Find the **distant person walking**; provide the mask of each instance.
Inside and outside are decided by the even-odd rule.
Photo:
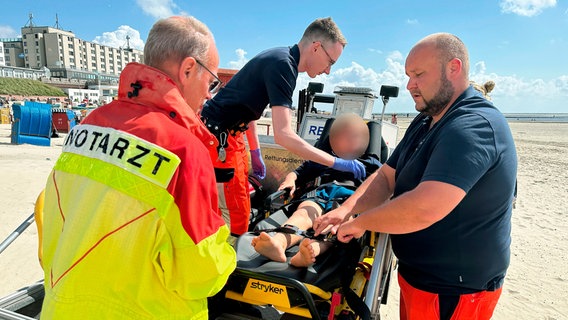
[[[428,36],[417,43],[407,56],[405,68],[409,79],[407,87],[420,113],[410,125],[404,137],[391,156],[378,172],[372,176],[339,208],[316,220],[315,227],[318,233],[330,228],[337,231],[338,238],[343,242],[360,236],[367,230],[391,234],[393,251],[399,260],[400,316],[401,320],[412,319],[490,319],[500,296],[510,257],[512,203],[516,180],[517,160],[514,142],[506,119],[493,104],[470,86],[468,80],[469,60],[466,46],[454,35],[442,33]]]
[[[45,297],[41,319],[204,319],[208,317],[207,298],[220,290],[235,267],[235,252],[227,242],[229,231],[218,213],[217,194],[213,168],[207,148],[216,146],[216,139],[205,127],[196,114],[218,84],[216,75],[219,59],[213,36],[203,23],[192,17],[173,17],[157,21],[150,31],[144,50],[145,64],[129,63],[121,74],[117,100],[96,109],[68,134],[63,146],[63,152],[48,179],[45,196],[43,240],[43,267],[45,275]]]
[[[397,114],[392,114],[391,119],[391,123],[396,125],[398,121],[397,116]]]

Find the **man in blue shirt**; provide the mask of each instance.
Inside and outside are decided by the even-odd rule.
[[[220,145],[218,152],[210,152],[221,185],[219,190],[221,211],[233,234],[239,235],[247,231],[250,212],[250,203],[248,187],[248,161],[242,132],[246,132],[250,151],[253,171],[258,178],[264,178],[266,170],[262,159],[254,121],[260,118],[267,105],[271,106],[275,142],[301,157],[341,171],[353,172],[359,179],[364,176],[365,170],[362,164],[356,160],[346,160],[335,157],[312,146],[297,135],[292,129],[290,109],[292,108],[292,96],[299,72],[305,72],[312,78],[323,73],[329,74],[331,67],[340,56],[347,42],[332,18],[317,19],[308,26],[298,44],[291,47],[274,48],[263,52],[251,59],[216,96],[206,103],[201,114],[206,126],[218,137]]]
[[[469,85],[468,77],[469,61],[467,50],[460,38],[450,34],[433,34],[421,40],[408,55],[405,68],[409,79],[407,86],[420,113],[408,128],[404,137],[392,155],[376,174],[372,176],[338,209],[327,214],[315,222],[315,230],[322,233],[331,228],[342,242],[362,235],[366,229],[391,234],[393,250],[399,260],[399,282],[401,289],[401,319],[490,319],[499,298],[504,278],[509,264],[512,203],[516,178],[517,160],[514,142],[508,125],[503,115]],[[360,214],[353,219],[343,222],[356,214]]]

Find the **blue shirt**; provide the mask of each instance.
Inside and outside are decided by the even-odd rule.
[[[280,47],[267,50],[259,54],[246,63],[234,76],[219,93],[206,103],[202,111],[203,116],[218,123],[224,128],[231,128],[241,123],[259,119],[267,105],[276,106],[292,107],[292,97],[298,75],[298,64],[300,60],[300,52],[298,46]]]
[[[408,234],[392,235],[393,250],[399,260],[399,272],[412,286],[425,291],[442,294],[461,294],[496,289],[502,285],[510,258],[512,200],[516,181],[517,159],[514,142],[506,118],[491,104],[470,87],[458,98],[443,117],[429,130],[431,117],[420,115],[412,122],[402,140],[386,163],[396,170],[394,198],[413,189],[422,181],[439,181],[459,187],[466,192],[464,199],[444,218],[425,229]]]

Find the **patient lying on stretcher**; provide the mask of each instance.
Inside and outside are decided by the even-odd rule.
[[[313,227],[314,220],[331,209],[333,202],[342,202],[351,195],[363,180],[356,179],[353,174],[335,170],[310,161],[306,161],[294,171],[289,173],[279,188],[279,191],[290,187],[292,196],[297,186],[320,178],[321,182],[318,187],[300,197],[301,202],[297,209],[283,225],[285,227],[296,228],[300,230],[307,230]],[[364,154],[369,144],[369,130],[364,120],[355,114],[345,114],[338,117],[332,124],[329,135],[329,140],[333,154],[343,159],[357,159],[363,163],[366,169],[366,177],[378,169],[381,165],[376,156]],[[317,256],[326,251],[333,244],[330,242],[311,240],[295,234],[261,232],[259,236],[253,238],[252,245],[258,253],[272,260],[280,262],[286,262],[286,249],[301,242],[298,253],[291,258],[290,263],[297,267],[306,267],[314,263]]]

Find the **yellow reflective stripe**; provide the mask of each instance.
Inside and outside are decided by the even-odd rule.
[[[165,188],[167,187],[179,165],[181,161],[175,154],[159,146],[144,140],[131,134],[110,128],[102,127],[91,125],[80,125],[73,128],[65,140],[63,148],[63,152],[72,153],[103,161],[114,165]]]
[[[88,158],[84,156],[72,153],[65,152],[61,154],[54,168],[55,170],[78,175],[89,178],[102,184],[117,190],[159,209],[159,214],[164,216],[165,212],[161,209],[168,208],[174,201],[173,197],[167,190],[144,178],[126,171],[121,168],[109,163],[96,159]]]

